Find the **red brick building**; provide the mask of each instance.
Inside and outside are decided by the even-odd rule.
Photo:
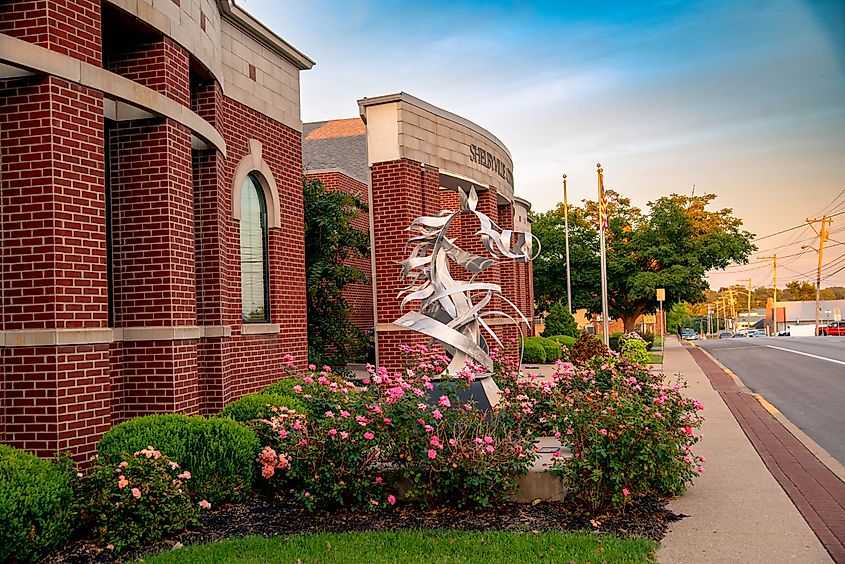
[[[81,459],[93,453],[96,440],[108,427],[129,417],[152,412],[214,413],[228,401],[277,379],[284,353],[292,353],[301,364],[306,360],[306,340],[299,73],[314,63],[242,10],[233,0],[10,0],[0,3],[0,243],[0,441],[47,456],[64,449]]]
[[[468,190],[474,186],[479,196],[478,209],[505,230],[530,231],[529,202],[514,195],[512,158],[505,145],[492,134],[474,123],[405,93],[359,100],[360,117],[304,124],[303,161],[307,174],[321,179],[330,187],[344,187],[359,196],[369,197],[369,227],[371,238],[371,265],[361,264],[372,277],[373,286],[352,288],[348,297],[360,328],[375,330],[377,363],[392,369],[400,366],[399,344],[428,343],[428,338],[392,324],[402,315],[398,293],[408,283],[400,278],[400,261],[406,258],[407,227],[419,216],[433,214],[442,209],[459,210],[458,189]],[[521,326],[523,334],[533,334],[533,279],[530,265],[502,259],[497,265],[483,272],[477,280],[501,285],[503,295],[523,312],[530,322]],[[478,236],[479,222],[474,216],[463,214],[449,232],[461,248],[480,255],[487,255]],[[516,337],[519,331],[507,319],[487,319],[500,337]],[[488,308],[514,313],[503,300],[495,298]],[[452,272],[458,278],[468,279],[470,275],[455,265]],[[413,301],[407,308],[414,309],[419,305]]]

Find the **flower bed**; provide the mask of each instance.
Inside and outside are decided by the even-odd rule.
[[[108,559],[124,549],[136,552],[170,534],[189,543],[216,535],[334,530],[340,515],[344,523],[340,530],[372,529],[465,524],[482,517],[495,528],[535,524],[540,513],[550,528],[602,527],[602,523],[666,522],[660,499],[682,493],[705,461],[693,453],[702,405],[683,395],[683,382],[668,384],[644,368],[584,337],[572,347],[577,364],[559,362],[551,379],[523,376],[516,360],[492,351],[502,401],[491,410],[482,410],[465,394],[481,367],[470,365],[453,376],[443,371],[449,359],[422,347],[404,347],[407,369],[394,373],[370,367],[368,377],[358,384],[349,383],[326,367],[284,379],[228,407],[221,417],[149,416],[132,420],[110,430],[98,447],[103,456],[77,485],[78,506],[88,537],[112,550],[96,553]],[[551,471],[565,480],[570,494],[566,502],[516,506],[506,500],[521,476],[525,475],[535,460],[534,439],[551,434],[573,453],[571,458],[556,456]],[[239,526],[266,512],[274,516],[270,522]],[[90,541],[77,544],[73,554],[93,550]],[[635,337],[625,336],[638,344],[630,348],[636,355],[643,351]],[[240,503],[219,508],[227,499]]]

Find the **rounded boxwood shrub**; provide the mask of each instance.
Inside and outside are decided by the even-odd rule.
[[[567,335],[555,335],[547,338],[557,341],[563,348],[564,345],[567,349],[571,349],[574,345],[577,339],[576,337],[572,337]]]
[[[527,337],[523,339],[523,362],[528,363],[546,363],[546,350],[539,338],[533,337]]]
[[[98,445],[98,453],[110,460],[120,462],[122,455],[130,455],[151,445],[193,475],[188,486],[195,496],[213,503],[224,501],[239,501],[245,499],[252,489],[255,478],[255,460],[260,450],[260,443],[254,432],[243,424],[228,418],[210,418],[172,414],[161,414],[138,417],[116,426],[104,435]]]
[[[302,403],[296,398],[284,395],[263,393],[252,393],[244,396],[227,405],[218,416],[225,417],[241,422],[245,422],[256,419],[266,419],[272,416],[273,407],[286,407],[300,413],[306,412]]]
[[[295,386],[304,384],[300,378],[288,377],[277,381],[275,383],[271,384],[258,393],[265,395],[273,395],[295,397],[296,393],[293,389]]]
[[[0,532],[0,562],[32,562],[46,556],[69,539],[73,531],[75,519],[72,502],[73,494],[72,484],[73,474],[71,470],[18,449],[5,445],[0,445]]]
[[[546,363],[552,363],[562,358],[562,347],[557,341],[543,337],[535,337],[541,344],[545,350]]]

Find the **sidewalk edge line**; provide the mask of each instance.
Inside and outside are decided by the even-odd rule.
[[[784,415],[778,409],[776,413],[766,410],[780,423],[800,442],[826,467],[843,482],[845,482],[845,467],[840,463],[822,447],[802,431]],[[737,383],[739,389],[752,395],[759,401],[763,398],[758,394],[753,393],[741,380],[738,376],[725,366],[703,347],[696,347],[705,354]],[[765,404],[761,404],[765,409]]]

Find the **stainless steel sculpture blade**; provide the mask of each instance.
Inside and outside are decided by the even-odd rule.
[[[405,250],[411,249],[410,255],[402,262],[401,275],[409,284],[399,292],[403,309],[409,302],[420,301],[419,311],[408,312],[394,322],[397,326],[423,334],[440,344],[451,358],[447,371],[453,373],[464,368],[466,362],[472,360],[492,372],[493,365],[482,329],[501,347],[501,342],[483,318],[497,315],[515,324],[520,335],[524,334],[519,323],[528,324],[528,320],[515,305],[501,294],[501,287],[496,284],[475,281],[475,277],[503,258],[524,262],[532,261],[533,235],[528,231],[501,230],[489,217],[477,210],[478,196],[474,187],[467,192],[458,187],[461,207],[458,211],[442,210],[431,216],[422,216],[414,220],[407,230],[413,234],[406,243]],[[463,250],[447,237],[448,230],[454,219],[462,213],[472,214],[479,220],[480,228],[476,235],[490,256],[485,258]],[[515,317],[500,311],[483,311],[495,294],[516,311]],[[454,280],[450,270],[450,264],[457,264],[471,275],[470,281]],[[473,292],[484,292],[477,304],[473,303]]]

